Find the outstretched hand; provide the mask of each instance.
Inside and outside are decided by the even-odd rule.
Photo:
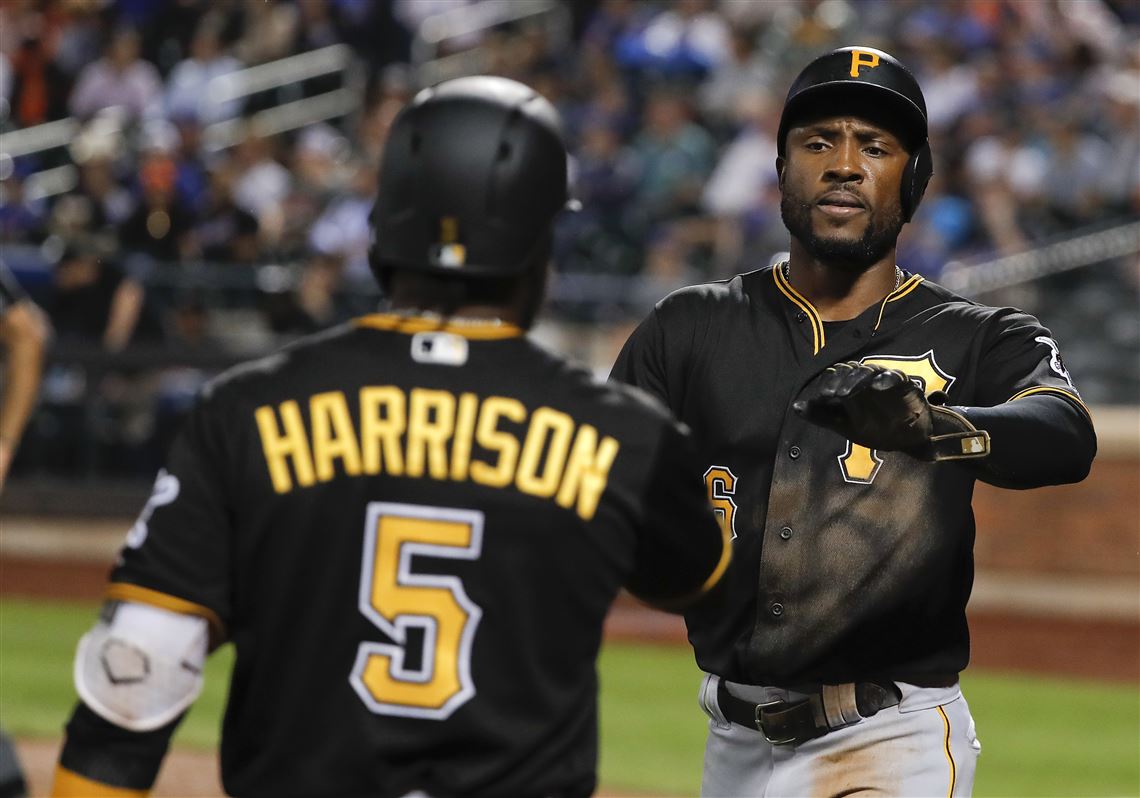
[[[920,388],[900,371],[848,361],[831,367],[805,391],[792,407],[796,413],[812,423],[831,429],[857,444],[885,451],[906,451],[920,448],[930,440],[933,430],[931,407]]]
[[[810,422],[838,433],[854,443],[883,451],[901,451],[922,460],[931,461],[974,459],[986,457],[990,451],[990,440],[987,431],[977,429],[964,415],[944,405],[946,395],[936,390],[928,399],[914,382],[901,371],[847,361],[831,367],[802,393],[793,406],[796,413]]]

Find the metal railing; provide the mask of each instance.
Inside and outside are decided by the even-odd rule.
[[[415,33],[411,45],[411,57],[419,85],[427,87],[443,80],[486,71],[488,54],[484,48],[475,47],[442,55],[448,47],[465,38],[508,24],[537,25],[542,29],[556,51],[569,41],[572,24],[569,6],[560,0],[482,0],[469,5],[456,7],[426,18]]]
[[[79,131],[82,124],[76,119],[70,117],[0,134],[0,154],[12,158],[69,145]]]
[[[965,296],[973,296],[1034,281],[1047,276],[1134,254],[1140,253],[1140,220],[1091,231],[1075,231],[1062,240],[1020,253],[975,263],[952,261],[947,263],[939,281],[945,287]]]
[[[208,85],[207,92],[212,102],[225,103],[332,74],[341,73],[344,77],[342,88],[285,102],[251,115],[249,122],[260,134],[277,134],[318,122],[349,115],[359,109],[363,95],[364,75],[350,47],[341,43],[217,77]],[[236,144],[244,134],[244,121],[233,119],[212,124],[203,131],[204,146],[211,151],[218,151]]]
[[[231,119],[208,125],[203,132],[204,146],[211,151],[219,151],[240,142],[248,123],[262,135],[277,134],[318,122],[350,115],[360,108],[365,82],[363,71],[349,46],[337,44],[215,77],[206,87],[207,98],[211,103],[222,104],[329,75],[342,74],[341,87],[302,98],[287,100],[253,114],[248,121]],[[69,148],[84,128],[84,123],[72,116],[38,125],[0,134],[0,179],[10,176],[13,159],[61,148]],[[66,164],[28,174],[23,184],[28,199],[41,199],[73,190],[78,184],[79,175],[75,165]],[[126,135],[119,124],[113,135]]]

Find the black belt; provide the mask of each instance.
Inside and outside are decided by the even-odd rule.
[[[759,703],[734,696],[728,690],[722,678],[718,686],[717,700],[723,714],[731,722],[761,732],[769,743],[776,745],[797,745],[858,721],[848,714],[845,719],[837,721],[835,709],[826,705],[823,688],[795,701],[775,701]],[[899,704],[901,693],[893,683],[862,682],[853,684],[854,704],[860,718],[869,718],[881,710]],[[832,686],[833,691],[842,686]],[[829,724],[829,714],[833,722]]]

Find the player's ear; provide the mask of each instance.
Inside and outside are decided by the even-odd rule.
[[[778,156],[775,162],[775,165],[778,177],[778,184],[782,192],[784,187],[784,183],[786,160],[784,157]]]

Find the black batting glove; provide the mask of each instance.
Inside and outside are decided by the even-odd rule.
[[[804,391],[793,405],[795,412],[809,422],[834,431],[857,444],[884,451],[901,451],[923,460],[935,461],[984,457],[989,453],[989,433],[977,430],[963,415],[940,405],[946,395],[939,393],[931,396],[937,404],[932,405],[919,387],[901,371],[848,361],[831,367]]]

